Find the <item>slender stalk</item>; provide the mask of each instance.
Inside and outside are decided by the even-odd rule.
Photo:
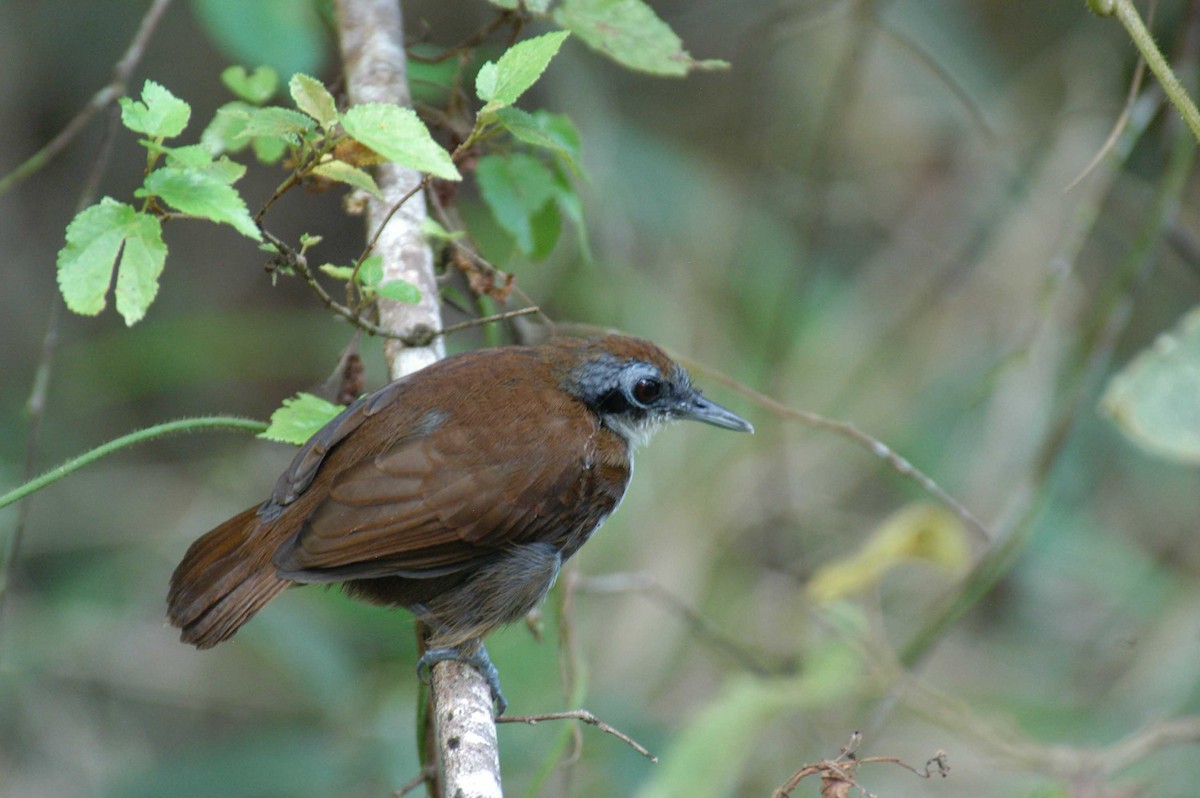
[[[175,420],[142,429],[109,441],[72,459],[0,496],[0,508],[10,505],[35,492],[104,457],[131,446],[173,434],[214,429],[224,429],[259,433],[267,428],[266,423],[258,420],[235,417],[214,416]]]
[[[1196,139],[1200,142],[1200,111],[1175,73],[1140,16],[1132,0],[1093,0],[1089,4],[1094,12],[1103,16],[1115,15],[1123,26],[1148,66],[1158,79],[1170,101],[1180,114]]]

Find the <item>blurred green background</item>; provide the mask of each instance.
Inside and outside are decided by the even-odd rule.
[[[545,608],[545,643],[518,625],[490,641],[515,714],[586,706],[660,755],[659,766],[587,727],[579,760],[562,768],[569,726],[500,726],[505,785],[510,795],[767,795],[802,765],[833,756],[860,729],[860,756],[897,756],[919,767],[940,748],[949,754],[950,778],[924,781],[892,765],[863,766],[861,783],[879,796],[1194,795],[1200,775],[1194,732],[1142,756],[1082,758],[1158,720],[1200,714],[1200,474],[1142,453],[1096,410],[1105,379],[1200,301],[1199,182],[1192,175],[1158,212],[1180,127],[1172,110],[1137,120],[1129,149],[1065,192],[1102,144],[1123,106],[1136,55],[1116,20],[1090,17],[1083,3],[921,0],[656,0],[653,5],[697,58],[725,58],[733,69],[670,81],[625,71],[571,40],[522,106],[569,113],[584,136],[584,198],[593,262],[565,239],[545,263],[509,262],[519,284],[554,318],[624,329],[729,375],[791,406],[854,422],[923,469],[995,531],[1018,541],[1001,579],[959,620],[936,627],[927,657],[903,674],[893,661],[959,586],[964,572],[914,559],[834,601],[815,605],[805,590],[813,573],[856,552],[895,511],[931,498],[847,439],[787,422],[693,370],[710,395],[754,420],[757,436],[731,436],[694,425],[665,432],[642,454],[625,504],[575,561],[571,613],[578,695],[560,688],[557,626],[563,585]],[[35,495],[5,607],[0,656],[0,794],[7,796],[385,796],[416,774],[414,649],[409,616],[353,604],[333,590],[289,590],[229,643],[204,653],[180,644],[163,620],[167,579],[192,538],[263,497],[292,454],[287,447],[223,433],[168,439],[110,458]],[[173,222],[165,234],[171,253],[158,298],[143,322],[128,330],[111,308],[97,319],[63,315],[38,458],[47,467],[132,429],[183,416],[223,412],[265,418],[286,396],[324,381],[350,336],[294,279],[270,280],[257,249],[228,228]],[[107,79],[146,7],[143,2],[0,1],[0,174],[8,172],[57,133]],[[97,121],[57,160],[0,200],[0,487],[21,482],[30,392],[55,291],[54,259],[101,133]],[[245,25],[228,25],[230,4],[209,0],[172,6],[131,85],[152,76],[195,107],[186,141],[228,96],[217,77],[243,47],[280,66],[338,80],[337,57],[321,13],[304,2],[244,3]],[[342,215],[337,191],[288,198],[272,213],[278,233],[322,232],[324,258],[346,261],[362,247],[362,221]],[[494,15],[482,1],[404,3],[409,35],[443,45],[460,41]],[[140,181],[145,156],[123,131],[100,192],[127,200]],[[1155,29],[1168,56],[1191,54],[1189,3],[1159,2]],[[280,173],[256,166],[240,185],[252,206],[269,196]],[[366,345],[369,387],[384,380],[378,345]],[[938,531],[983,554],[979,538],[941,522]],[[483,216],[470,188],[460,198],[466,218]],[[17,513],[0,510],[0,540],[8,541]]]

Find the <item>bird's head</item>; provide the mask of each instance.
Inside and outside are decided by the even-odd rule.
[[[738,415],[706,398],[692,385],[689,373],[656,346],[643,340],[621,336],[608,336],[594,339],[562,339],[557,342],[562,360],[562,387],[597,413],[603,424],[635,447],[646,442],[661,425],[679,419],[699,421],[735,431],[753,432],[753,426]]]

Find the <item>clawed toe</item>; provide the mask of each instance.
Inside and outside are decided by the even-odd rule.
[[[427,650],[417,663],[417,676],[424,684],[430,684],[432,669],[435,664],[442,661],[455,660],[470,664],[484,677],[490,689],[496,710],[496,717],[503,715],[509,705],[501,690],[498,670],[492,662],[486,650],[482,645],[477,645],[470,651],[466,652],[454,647],[435,648]]]

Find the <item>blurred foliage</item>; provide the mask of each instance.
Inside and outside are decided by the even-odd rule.
[[[572,746],[566,726],[499,727],[507,792],[553,795],[767,795],[803,765],[834,756],[855,729],[864,733],[860,756],[895,755],[918,767],[941,748],[949,753],[950,778],[926,782],[899,768],[861,769],[862,784],[880,796],[1191,795],[1200,775],[1194,735],[1129,758],[1117,744],[1153,721],[1200,715],[1200,473],[1139,449],[1097,410],[1113,373],[1163,367],[1145,352],[1164,332],[1192,342],[1185,317],[1200,300],[1200,183],[1190,169],[1194,145],[1149,78],[1115,150],[1069,192],[1121,113],[1136,55],[1120,26],[1075,4],[952,3],[947,0],[661,0],[653,8],[698,58],[726,60],[732,69],[667,80],[628,72],[569,40],[526,104],[566,114],[577,128],[589,259],[571,226],[543,247],[532,218],[500,225],[474,183],[462,188],[457,207],[480,244],[551,316],[639,333],[794,406],[853,421],[929,474],[1013,546],[968,611],[933,630],[927,655],[911,670],[895,659],[963,586],[956,574],[893,558],[856,593],[817,608],[806,596],[813,574],[864,551],[897,510],[931,497],[843,438],[782,422],[722,389],[701,364],[695,380],[757,424],[753,439],[682,428],[664,433],[643,453],[623,506],[579,556],[567,619],[578,657],[560,687],[558,602],[548,602],[543,645],[518,624],[490,643],[514,712],[554,711],[581,703],[661,756],[655,767],[612,738],[583,727],[581,759],[561,767]],[[0,637],[0,791],[7,795],[386,795],[416,773],[414,648],[408,616],[354,603],[332,590],[288,590],[230,643],[204,653],[179,644],[162,619],[167,578],[189,542],[216,522],[263,498],[292,452],[285,446],[223,434],[171,438],[109,459],[34,497]],[[232,229],[178,225],[154,306],[132,331],[115,315],[62,318],[38,458],[47,467],[132,429],[190,414],[229,413],[265,418],[287,395],[319,388],[352,335],[295,280],[263,272],[263,256]],[[135,29],[145,3],[6,0],[0,35],[0,173],[6,173],[55,135],[100,86]],[[98,123],[40,173],[0,198],[0,237],[6,244],[0,317],[0,486],[21,481],[30,395],[55,289],[53,263],[100,135]],[[173,6],[136,76],[166,84],[205,120],[230,99],[219,75],[233,62],[338,82],[326,12],[316,4],[302,31],[265,17],[283,5],[198,2]],[[284,200],[273,213],[284,236],[320,229],[322,259],[349,264],[362,249],[361,221],[343,216],[337,190]],[[487,3],[406,2],[407,30],[425,48],[464,40],[496,14]],[[1195,57],[1195,3],[1163,0],[1153,22],[1161,47],[1179,65]],[[142,182],[145,153],[122,139],[99,193],[127,197]],[[473,86],[477,63],[455,71],[427,64],[416,74],[419,98],[440,103],[450,80]],[[261,166],[238,184],[253,208],[270,196],[282,174]],[[376,341],[364,348],[368,387],[384,379]],[[0,510],[0,538],[7,541],[16,513]],[[479,333],[451,339],[452,349],[478,345]],[[571,210],[545,198],[532,213]],[[1184,391],[1177,420],[1196,406]],[[1075,745],[1097,756],[1062,759]],[[986,545],[969,537],[972,562]]]

